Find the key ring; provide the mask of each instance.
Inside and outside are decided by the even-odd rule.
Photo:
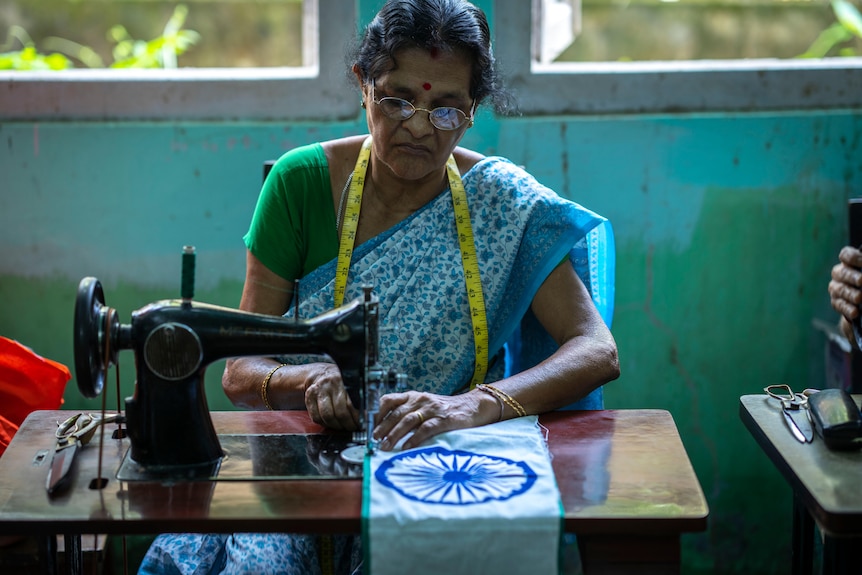
[[[773,398],[779,400],[783,408],[792,409],[796,409],[807,408],[808,404],[808,396],[804,393],[795,393],[788,384],[773,384],[764,388],[764,392]]]

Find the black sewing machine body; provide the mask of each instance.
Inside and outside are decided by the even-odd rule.
[[[378,365],[378,304],[369,287],[363,296],[340,307],[307,320],[263,315],[192,301],[188,298],[153,302],[133,312],[130,325],[120,325],[114,309],[105,306],[101,285],[96,278],[84,278],[79,286],[75,318],[75,362],[79,388],[86,397],[97,397],[103,388],[107,367],[117,362],[117,351],[130,348],[135,353],[136,375],[135,392],[125,401],[127,430],[131,445],[129,456],[130,476],[178,479],[213,476],[224,454],[211,420],[205,395],[204,376],[206,367],[217,360],[233,357],[308,354],[329,356],[338,366],[350,398],[361,414],[366,427],[370,426],[380,394],[395,387],[402,377]],[[366,448],[374,449],[370,434],[366,433]]]
[[[203,383],[205,368],[214,361],[228,357],[306,353],[329,355],[339,366],[350,397],[356,407],[361,410],[362,395],[361,390],[366,368],[376,363],[376,338],[369,334],[376,322],[365,320],[375,307],[356,300],[341,309],[307,321],[252,314],[200,303],[187,304],[174,300],[153,303],[133,313],[130,334],[131,345],[136,357],[137,384],[135,395],[126,400],[126,414],[133,460],[145,466],[170,466],[192,464],[211,465],[223,455],[210,420]]]

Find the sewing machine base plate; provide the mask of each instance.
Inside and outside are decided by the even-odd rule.
[[[358,445],[349,434],[268,434],[250,435],[230,434],[218,436],[225,455],[221,460],[212,464],[193,466],[155,468],[143,466],[131,459],[129,450],[124,457],[117,473],[117,479],[124,481],[151,481],[172,482],[195,481],[239,481],[305,479],[341,479],[358,478],[362,476],[362,464],[342,457],[342,452]]]

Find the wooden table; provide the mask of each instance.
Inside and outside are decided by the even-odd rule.
[[[185,482],[170,485],[154,482],[120,482],[114,477],[129,443],[106,437],[101,476],[110,479],[102,490],[89,487],[98,476],[99,436],[79,454],[70,491],[60,497],[48,498],[45,483],[57,423],[70,415],[67,411],[39,411],[28,416],[0,461],[0,535],[115,534],[152,534],[166,532],[241,532],[360,533],[361,523],[361,480],[353,479]],[[622,572],[631,567],[639,573],[679,573],[681,533],[704,531],[707,526],[708,506],[670,413],[660,410],[607,410],[582,412],[564,411],[542,415],[539,421],[549,429],[548,441],[564,508],[566,532],[576,533],[586,572]],[[218,434],[296,434],[325,433],[302,412],[230,412],[211,413]]]
[[[858,548],[862,538],[862,451],[831,451],[817,435],[811,444],[802,444],[793,437],[783,418],[777,401],[769,399],[765,394],[741,396],[740,401],[740,417],[759,445],[793,489],[793,513],[792,559],[794,575],[812,573],[814,529],[815,521],[823,536],[823,573],[859,573],[862,566],[862,555]]]

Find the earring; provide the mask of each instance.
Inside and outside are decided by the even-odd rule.
[[[364,98],[362,101],[361,99],[360,106],[363,110],[364,109],[366,108],[366,104]]]

